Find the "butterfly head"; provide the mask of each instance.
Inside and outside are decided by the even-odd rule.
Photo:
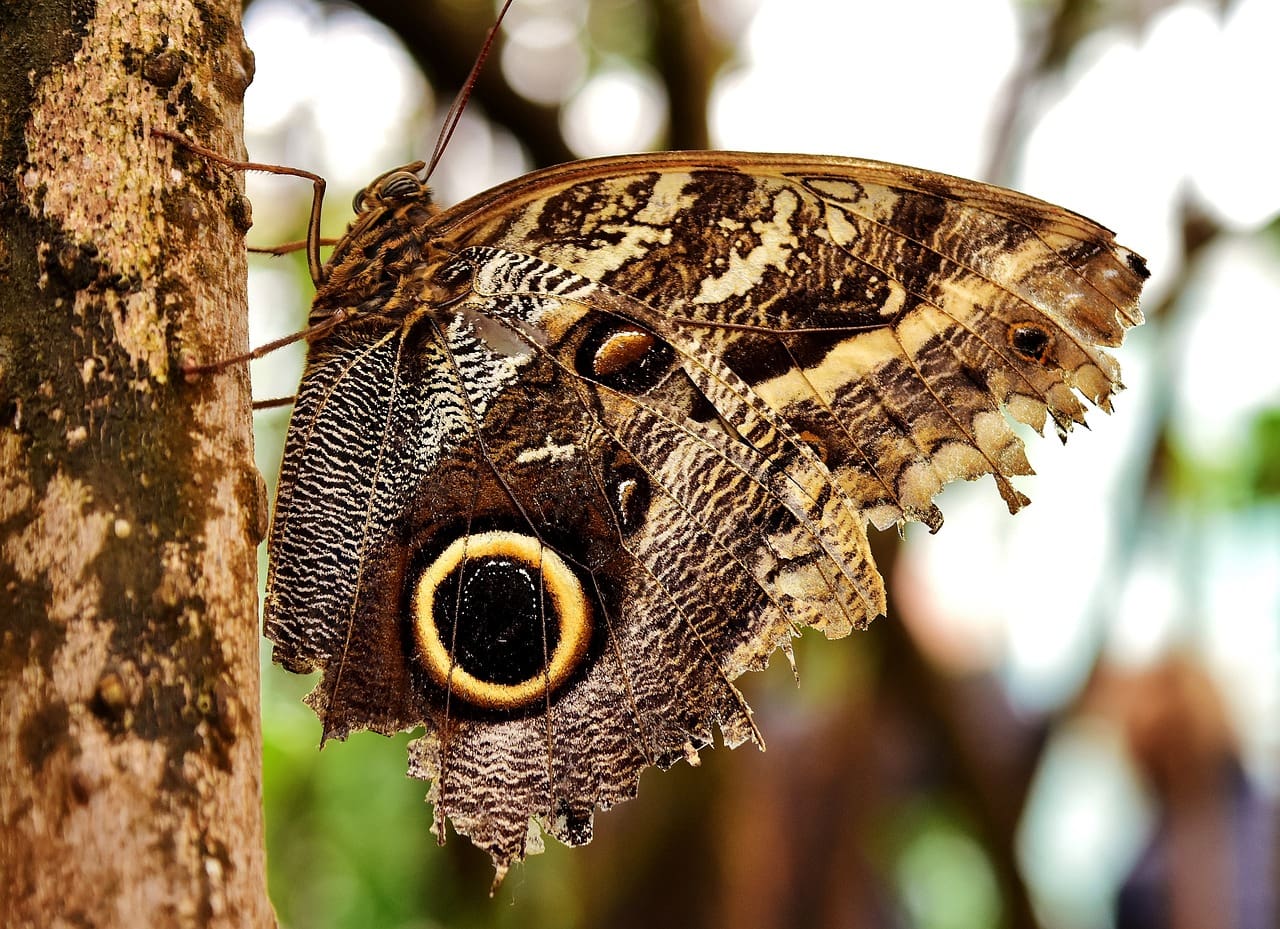
[[[318,290],[311,319],[313,326],[340,309],[363,316],[372,313],[394,314],[395,294],[401,279],[422,263],[428,228],[438,209],[423,175],[424,163],[419,161],[384,173],[355,195],[353,205],[356,215],[345,234],[338,242],[326,265],[323,283]]]
[[[417,201],[431,202],[431,192],[422,174],[426,164],[420,160],[410,164],[388,171],[357,192],[353,199],[353,211],[359,216],[381,207],[391,207],[401,203]]]

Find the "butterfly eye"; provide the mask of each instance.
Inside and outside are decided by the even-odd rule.
[[[576,356],[576,370],[583,376],[619,390],[640,394],[656,386],[670,369],[674,355],[669,345],[650,332],[626,320],[609,317],[591,329],[581,343]]]
[[[1024,358],[1044,365],[1049,359],[1053,343],[1052,335],[1041,327],[1032,323],[1019,323],[1009,327],[1008,340],[1011,347]]]
[[[467,704],[490,710],[514,710],[541,702],[574,675],[585,658],[592,631],[592,610],[577,576],[561,557],[534,537],[508,531],[492,531],[458,538],[421,572],[413,586],[410,622],[419,659],[435,681]]]
[[[390,175],[383,180],[379,188],[379,196],[383,199],[405,199],[418,195],[422,188],[422,184],[416,175],[405,171],[400,171]]]

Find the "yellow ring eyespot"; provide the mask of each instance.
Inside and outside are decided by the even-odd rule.
[[[412,589],[410,622],[418,657],[432,678],[455,696],[483,709],[516,710],[559,688],[572,676],[585,656],[592,636],[592,610],[577,576],[561,557],[531,536],[500,529],[457,538],[419,574]]]

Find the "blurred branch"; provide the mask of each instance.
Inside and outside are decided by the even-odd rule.
[[[1160,13],[1175,4],[1176,0],[1132,0],[1103,4],[1093,0],[1058,0],[1053,4],[1016,4],[1015,9],[1022,14],[1022,39],[1020,56],[1007,81],[992,124],[990,153],[981,177],[995,183],[1001,183],[1011,175],[1018,146],[1026,137],[1020,123],[1027,113],[1027,100],[1046,79],[1064,74],[1071,56],[1084,40],[1105,28],[1119,26],[1138,32]],[[1225,17],[1237,0],[1218,0],[1219,14]]]
[[[1178,209],[1182,248],[1178,268],[1156,303],[1144,302],[1143,309],[1153,347],[1150,353],[1151,365],[1146,375],[1150,385],[1147,390],[1150,406],[1140,417],[1153,425],[1143,440],[1136,441],[1131,451],[1132,460],[1123,470],[1128,477],[1125,491],[1116,495],[1112,518],[1115,528],[1109,542],[1105,570],[1099,575],[1085,613],[1093,642],[1093,652],[1100,657],[1116,606],[1115,591],[1120,589],[1133,568],[1134,561],[1141,548],[1141,539],[1154,512],[1163,514],[1175,452],[1171,436],[1174,399],[1177,395],[1182,327],[1174,324],[1175,312],[1199,273],[1204,255],[1222,237],[1224,229],[1185,192]]]
[[[461,4],[432,0],[406,3],[401,0],[354,0],[355,4],[395,33],[433,85],[445,95],[463,85],[495,15],[490,4]],[[499,34],[492,57],[481,72],[472,97],[488,118],[512,132],[526,149],[538,167],[574,160],[574,156],[560,132],[561,108],[533,103],[515,92],[506,82],[498,65],[503,37]],[[442,99],[442,110],[450,100]]]
[[[883,650],[880,684],[883,698],[905,705],[932,729],[961,807],[969,814],[990,859],[1009,925],[1015,929],[1034,929],[1039,925],[1016,859],[1016,833],[1042,743],[1013,717],[993,680],[959,680],[937,669],[920,650],[891,598],[887,616],[873,627],[873,634],[879,636]],[[879,533],[872,539],[875,558],[887,580],[891,577],[900,543],[895,533]]]
[[[655,67],[663,82],[668,106],[668,147],[675,149],[705,149],[710,147],[707,112],[715,66],[720,56],[707,32],[699,6],[677,0],[650,0],[655,17],[656,27],[653,52]]]
[[[1023,12],[1021,53],[995,109],[990,152],[981,177],[998,184],[1011,175],[1016,147],[1025,136],[1020,124],[1026,110],[1027,100],[1035,86],[1048,75],[1061,71],[1070,53],[1089,31],[1093,4],[1090,0],[1062,0],[1050,9],[1018,7]]]
[[[1128,929],[1154,925],[1159,913],[1163,918],[1158,925],[1179,929],[1216,925],[1250,929],[1273,925],[1269,919],[1271,890],[1268,884],[1268,826],[1257,821],[1271,806],[1263,793],[1252,784],[1242,762],[1239,738],[1223,693],[1203,660],[1193,651],[1174,651],[1153,665],[1141,669],[1099,664],[1080,702],[1081,713],[1108,720],[1123,737],[1129,754],[1151,793],[1156,824],[1145,849],[1119,891],[1115,925]]]
[[[1178,273],[1169,283],[1160,300],[1153,306],[1143,306],[1148,323],[1159,321],[1159,346],[1153,354],[1154,363],[1148,376],[1157,384],[1152,392],[1157,405],[1151,416],[1157,427],[1146,466],[1135,469],[1144,475],[1140,492],[1134,495],[1133,511],[1128,519],[1117,520],[1121,526],[1128,527],[1133,535],[1117,544],[1118,576],[1122,576],[1138,548],[1137,541],[1142,515],[1150,509],[1149,499],[1165,495],[1173,451],[1171,432],[1173,405],[1178,377],[1179,328],[1169,324],[1189,287],[1199,273],[1202,256],[1223,234],[1223,228],[1185,192],[1179,206],[1182,253]],[[1111,608],[1109,598],[1098,607],[1103,610]]]
[[[679,0],[648,0],[655,26],[652,54],[654,70],[663,83],[668,113],[667,148],[702,149],[710,147],[706,114],[713,78],[723,54],[706,29],[699,7]],[[437,0],[404,3],[399,0],[351,0],[394,33],[429,80],[445,94],[463,85],[493,19],[489,5],[465,5]],[[531,102],[512,89],[505,79],[498,64],[503,37],[500,32],[492,59],[481,72],[472,97],[488,118],[513,133],[539,167],[572,160],[576,157],[561,132],[562,107]]]

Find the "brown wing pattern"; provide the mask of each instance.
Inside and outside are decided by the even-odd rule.
[[[1119,345],[1124,329],[1142,320],[1136,301],[1147,271],[1139,257],[1115,243],[1108,230],[1076,214],[1011,191],[897,166],[847,159],[722,153],[673,153],[627,160],[605,159],[559,173],[538,174],[450,210],[440,220],[444,237],[520,251],[607,285],[647,306],[653,320],[687,320],[687,333],[753,387],[765,403],[802,432],[819,437],[828,462],[878,526],[906,516],[941,525],[931,499],[944,481],[993,473],[1011,510],[1026,502],[1006,478],[1031,471],[999,408],[1002,404],[1018,419],[1042,430],[1047,414],[1062,434],[1084,418],[1074,388],[1104,409],[1120,381],[1117,365],[1100,347]]]
[[[839,637],[884,612],[884,594],[864,529],[909,517],[940,525],[932,498],[944,481],[992,473],[1011,510],[1026,501],[1008,479],[1031,470],[1002,410],[1041,429],[1050,417],[1062,434],[1084,417],[1077,392],[1104,408],[1120,381],[1105,351],[1141,318],[1135,301],[1146,269],[1095,223],[1019,194],[905,168],[841,159],[708,152],[589,161],[533,174],[441,213],[423,196],[367,213],[339,247],[315,314],[354,314],[314,342],[290,428],[273,531],[265,626],[282,664],[325,672],[311,699],[329,735],[426,727],[411,749],[410,773],[429,779],[441,837],[446,819],[492,855],[499,873],[540,843],[531,820],[569,844],[589,841],[593,811],[632,796],[643,768],[696,757],[718,727],[728,745],[759,739],[734,678],[761,667],[805,625]]]

